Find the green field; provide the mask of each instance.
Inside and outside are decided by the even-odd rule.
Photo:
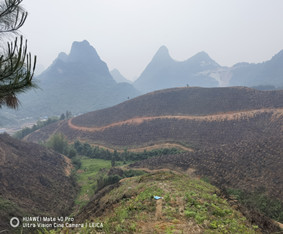
[[[77,170],[76,175],[77,181],[80,187],[80,191],[75,201],[76,207],[80,208],[86,205],[94,194],[94,192],[96,188],[96,182],[97,176],[96,176],[100,169],[105,168],[110,168],[111,166],[111,161],[107,160],[97,159],[93,159],[83,156],[79,156],[79,158],[82,164],[79,170]]]

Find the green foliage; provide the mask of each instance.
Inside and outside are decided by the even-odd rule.
[[[102,148],[97,146],[93,147],[87,143],[82,143],[78,140],[74,142],[73,146],[77,153],[83,155],[87,156],[91,158],[98,158],[107,160],[111,160],[114,166],[116,161],[121,161],[125,163],[127,162],[125,161],[137,161],[142,160],[153,157],[162,155],[175,154],[179,154],[183,151],[181,151],[175,148],[171,148],[157,149],[149,151],[139,152],[138,153],[130,152],[126,149],[125,148],[124,152],[120,153],[116,150],[115,149],[113,153],[106,149],[106,150]]]
[[[131,170],[125,170],[124,173],[125,178],[126,177],[130,177],[139,176],[144,174],[146,173],[140,170],[135,170],[129,169]]]
[[[234,197],[235,198],[241,203],[248,207],[255,209],[261,212],[267,216],[279,222],[283,222],[283,203],[276,199],[268,197],[265,193],[265,189],[263,188],[258,188],[256,191],[252,192],[248,192],[237,189],[235,189],[229,188],[231,189],[227,189],[227,191],[229,195]]]
[[[72,115],[71,111],[69,111],[67,110],[65,115],[65,119],[69,119],[73,116]]]
[[[11,214],[16,213],[20,214],[23,212],[17,207],[19,206],[15,203],[11,201],[4,198],[5,197],[0,196],[0,217],[3,217],[3,214],[7,214],[7,213]]]
[[[87,197],[88,198],[92,197],[96,189],[98,172],[103,168],[110,168],[110,162],[105,160],[99,159],[92,159],[87,157],[81,156],[76,156],[75,158],[80,164],[80,173],[76,173],[77,182],[80,186],[80,191],[77,197],[75,202],[80,208],[88,203],[88,200],[84,199]]]
[[[41,128],[50,124],[58,121],[59,119],[56,117],[51,117],[44,121],[37,121],[37,123],[35,124],[30,128],[27,127],[15,133],[13,136],[18,139],[22,139],[29,134]]]
[[[72,160],[72,164],[73,164],[76,170],[78,170],[81,166],[82,164],[79,158],[77,157],[72,157],[71,160]]]
[[[216,188],[200,180],[189,178],[184,175],[179,175],[168,172],[160,172],[152,174],[148,174],[126,180],[121,183],[121,185],[108,193],[103,197],[103,201],[107,201],[107,205],[114,205],[109,212],[109,210],[97,220],[93,221],[103,223],[103,228],[100,230],[105,233],[141,233],[149,224],[151,233],[180,233],[185,232],[187,227],[199,227],[202,233],[255,233],[258,227],[250,225],[240,212],[234,210],[220,197],[215,194]],[[80,230],[75,230],[76,233],[91,233],[91,229],[87,227]],[[156,214],[159,210],[162,213],[160,222],[156,221]],[[85,162],[91,163],[92,161],[99,162],[97,159],[91,159],[84,157]],[[165,197],[161,200],[157,201],[152,197],[155,195]],[[82,169],[90,168],[92,167],[83,162]],[[185,207],[183,215],[179,208],[182,203]],[[108,170],[100,170],[101,175],[106,174]],[[108,168],[110,168],[110,161],[104,161],[108,163]],[[65,230],[71,234],[73,230]]]
[[[187,210],[186,209],[184,213],[186,217],[190,218],[194,218],[196,216],[196,212]]]
[[[69,151],[69,147],[68,143],[63,134],[53,134],[46,143],[46,146],[52,149],[57,152],[62,154],[66,154],[67,155]]]
[[[145,172],[137,170],[125,170],[123,171],[123,175],[115,175],[117,174],[111,175],[107,175],[106,172],[108,171],[104,170],[101,170],[98,174],[99,176],[97,180],[96,191],[98,191],[108,185],[114,184],[118,182],[120,179],[130,177],[137,176],[145,174]],[[111,168],[112,166],[112,161],[111,163]]]
[[[108,175],[110,176],[100,177],[97,179],[97,187],[96,191],[97,191],[105,187],[105,186],[117,183],[117,182],[122,178],[117,175]]]
[[[19,105],[19,101],[16,95],[36,86],[32,81],[36,63],[36,58],[35,56],[33,66],[31,60],[31,55],[27,53],[27,42],[23,43],[23,38],[22,35],[19,41],[17,37],[14,42],[8,43],[8,48],[1,53],[0,58],[0,109],[4,104],[8,107],[16,109]],[[27,14],[22,9],[19,5],[22,1],[5,1],[6,7],[1,4],[1,13],[0,18],[1,22],[0,29],[0,34],[5,33],[6,28],[2,28],[7,26],[3,25],[3,22],[7,22],[11,28],[16,27],[17,29],[17,23],[20,28],[25,21]],[[9,22],[9,19],[2,19],[5,17],[5,13],[15,17],[9,17],[15,22]],[[19,13],[22,13],[22,22],[20,22]]]
[[[63,112],[60,116],[60,120],[64,120],[66,118],[64,113]]]
[[[73,148],[72,147],[69,151],[69,157],[72,158],[76,157],[77,153],[75,149]]]
[[[152,230],[152,233],[172,233],[184,231],[185,230],[179,227],[184,227],[186,221],[191,224],[200,225],[204,233],[254,233],[254,228],[249,225],[246,220],[241,219],[242,215],[238,212],[230,208],[227,202],[215,194],[215,187],[199,180],[188,179],[187,177],[168,173],[159,173],[155,174],[147,174],[131,181],[138,181],[140,185],[133,188],[130,182],[126,182],[114,191],[108,196],[113,196],[112,200],[117,202],[117,196],[123,197],[123,193],[129,193],[127,197],[131,199],[124,198],[120,203],[115,206],[115,213],[109,219],[105,219],[108,228],[106,233],[112,233],[118,230],[125,233],[131,233],[132,229],[130,224],[134,223],[135,230],[139,230],[140,226],[136,224],[140,224],[143,219],[145,224],[150,219],[155,219],[154,215],[156,211],[157,201],[152,198],[155,195],[163,197],[162,202],[162,220],[165,225],[155,225]],[[186,219],[179,213],[180,199],[184,199],[181,203],[185,203],[184,215]],[[176,221],[182,223],[182,225],[176,225]],[[166,193],[161,187],[166,186]],[[130,185],[132,189],[130,191],[127,189]]]
[[[21,36],[19,41],[17,37],[14,42],[6,43],[8,44],[7,48],[1,50],[0,61],[0,108],[4,105],[11,108],[17,108],[19,104],[19,101],[16,95],[36,86],[32,81],[34,73],[36,62],[36,58],[35,56],[33,65],[31,59],[31,54],[27,53],[27,41],[23,43],[23,37]],[[0,28],[1,38],[3,38],[3,33],[15,32],[23,25],[25,21],[27,16],[27,12],[19,5],[23,1],[14,0],[4,1],[0,3],[0,7],[1,11],[0,20],[1,21]]]
[[[77,152],[74,146],[75,145],[69,145],[66,139],[63,134],[58,133],[51,136],[45,144],[48,147],[59,153],[63,154],[67,156],[72,159],[72,163],[73,163],[76,169],[80,168],[81,164],[80,159],[75,156],[77,156]]]
[[[19,216],[28,216],[18,205],[17,203],[7,199],[8,198],[2,197],[0,194],[0,224],[6,223],[9,224],[10,219],[15,216],[16,213]],[[13,230],[13,233],[20,233],[20,227],[18,228]]]
[[[164,191],[160,188],[157,186],[153,185],[153,186],[147,188],[139,194],[137,195],[136,200],[137,201],[139,201],[144,202],[144,201],[149,199],[153,199],[154,196],[162,196],[164,193]]]

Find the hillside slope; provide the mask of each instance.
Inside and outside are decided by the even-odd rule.
[[[241,87],[213,88],[203,88],[193,87],[191,88],[179,88],[162,90],[150,93],[109,108],[85,114],[72,119],[73,124],[84,127],[101,126],[137,117],[148,116],[164,116],[169,115],[173,116],[182,115],[192,115],[196,116],[201,115],[209,115],[227,112],[233,112],[259,109],[264,108],[276,108],[283,107],[283,91],[262,91]]]
[[[223,188],[230,188],[253,192],[264,189],[264,196],[282,201],[283,181],[281,170],[283,163],[283,137],[283,91],[261,91],[240,87],[229,88],[187,88],[171,89],[154,92],[128,101],[110,108],[90,113],[51,125],[41,129],[27,136],[26,140],[32,141],[47,140],[49,136],[55,133],[63,133],[70,142],[78,140],[91,144],[109,146],[113,148],[123,150],[167,142],[179,144],[192,148],[192,151],[182,155],[160,156],[134,165],[138,167],[149,167],[158,168],[163,167],[181,170],[195,170],[197,175],[207,177],[214,183]]]
[[[205,148],[192,152],[185,153],[181,155],[169,155],[153,158],[135,163],[130,166],[134,167],[149,168],[153,169],[166,168],[178,168],[182,171],[186,171],[190,168],[194,168],[196,174],[207,178],[216,185],[224,188],[236,188],[248,192],[255,191],[261,188],[264,188],[264,192],[273,198],[279,199],[283,203],[283,176],[282,172],[283,164],[283,138],[281,134],[281,137],[275,137],[254,139],[247,141],[240,141],[234,144],[222,145],[218,147],[211,147]]]
[[[1,134],[0,137],[0,229],[10,229],[9,221],[11,217],[19,217],[32,215],[37,216],[51,216],[68,215],[73,204],[77,191],[76,183],[71,177],[71,173],[72,165],[69,159],[42,146],[13,139],[6,134]]]
[[[245,88],[238,87],[234,88],[187,88],[171,89],[154,92],[125,102],[110,108],[88,113],[74,118],[68,121],[58,123],[48,126],[33,133],[26,137],[26,140],[33,141],[46,141],[48,137],[56,132],[62,132],[70,141],[81,139],[90,143],[97,143],[108,144],[120,147],[127,147],[150,144],[156,142],[166,142],[170,141],[179,142],[198,148],[204,145],[212,145],[226,144],[245,139],[247,140],[260,138],[266,136],[280,136],[282,123],[283,91],[261,91]]]
[[[145,175],[121,180],[118,185],[106,188],[97,194],[93,199],[75,218],[77,222],[92,221],[98,223],[103,223],[102,231],[106,233],[114,233],[118,232],[129,233],[201,233],[208,232],[215,233],[227,231],[231,233],[240,232],[255,233],[255,230],[249,222],[243,217],[241,213],[232,208],[224,199],[220,197],[218,189],[200,180],[194,179],[182,174],[178,174],[171,172],[161,171]],[[155,201],[154,196],[163,197]]]

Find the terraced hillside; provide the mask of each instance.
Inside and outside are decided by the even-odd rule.
[[[272,137],[270,138],[261,139],[250,141],[242,141],[232,144],[217,147],[206,148],[192,152],[185,153],[180,155],[169,155],[152,158],[132,164],[131,166],[136,168],[136,167],[156,169],[161,168],[172,168],[176,170],[185,171],[192,170],[197,175],[208,178],[212,183],[224,188],[234,188],[249,192],[261,189],[272,198],[279,199],[283,203],[283,175],[282,171],[283,165],[283,138]]]
[[[77,191],[77,187],[75,182],[71,176],[72,165],[70,159],[64,156],[47,149],[39,145],[16,140],[10,137],[6,134],[1,134],[0,137],[0,230],[10,229],[10,217],[43,216],[53,216],[68,215],[75,199]],[[16,233],[17,230],[13,229],[13,231],[4,233]]]
[[[283,116],[283,91],[261,91],[240,87],[233,88],[185,88],[171,89],[154,92],[128,101],[113,107],[85,114],[74,118],[68,121],[64,121],[51,125],[33,133],[25,138],[29,141],[45,141],[54,133],[61,132],[71,141],[79,139],[94,144],[110,145],[118,148],[128,147],[128,148],[145,145],[149,145],[158,142],[176,142],[196,148],[200,148],[204,146],[213,146],[221,144],[228,144],[242,140],[249,140],[269,136],[280,136],[282,133],[281,129]]]
[[[237,112],[262,109],[263,108],[276,108],[283,107],[283,91],[273,91],[265,92],[242,87],[214,88],[203,88],[194,87],[190,88],[179,88],[162,90],[150,93],[133,99],[113,107],[85,114],[72,119],[72,124],[83,127],[99,127],[139,117],[168,116],[200,116],[211,115],[230,112]]]
[[[262,195],[279,200],[283,205],[283,176],[282,172],[283,162],[283,91],[261,91],[240,87],[232,88],[185,88],[171,89],[154,92],[128,101],[108,109],[92,112],[45,127],[27,136],[26,141],[46,141],[53,133],[63,133],[70,142],[78,139],[89,144],[102,145],[118,149],[131,149],[168,142],[185,146],[192,149],[191,152],[180,155],[161,156],[136,163],[134,167],[145,167],[160,168],[165,167],[176,170],[194,171],[196,175],[207,178],[213,183],[224,189],[237,189],[249,192],[263,191]],[[281,220],[282,209],[277,209],[278,213],[274,214],[277,220]]]

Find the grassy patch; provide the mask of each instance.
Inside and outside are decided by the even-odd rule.
[[[149,174],[133,178],[123,182],[121,186],[108,194],[110,200],[116,201],[120,198],[120,202],[116,204],[114,210],[101,218],[107,229],[102,230],[108,233],[118,232],[131,233],[134,231],[146,231],[148,226],[152,223],[152,233],[174,233],[174,231],[183,231],[192,226],[199,227],[203,232],[212,233],[233,233],[237,232],[244,233],[255,233],[254,229],[240,213],[232,209],[225,200],[218,196],[218,190],[213,186],[203,181],[189,178],[183,175],[179,175],[168,172],[158,172],[160,173]],[[157,201],[152,197],[156,195],[162,197],[161,219],[156,217],[156,212],[158,212]]]
[[[180,233],[183,231],[197,231],[203,233],[256,233],[256,228],[251,225],[241,213],[233,209],[223,198],[219,197],[217,188],[201,180],[189,178],[185,175],[176,174],[171,172],[159,172],[138,176],[126,179],[120,182],[120,186],[112,190],[102,198],[108,205],[110,204],[114,207],[106,209],[102,215],[92,220],[92,222],[103,223],[102,231],[106,233]],[[78,176],[81,181],[88,180],[89,177],[96,177],[100,167],[110,167],[110,162],[93,160],[86,158],[82,160],[82,172]],[[76,230],[76,233],[91,233],[91,229],[87,228],[86,230]],[[82,185],[83,191],[91,186],[90,182],[89,184]],[[163,197],[155,201],[154,196]]]
[[[80,156],[81,165],[80,169],[76,172],[77,181],[80,187],[80,191],[77,198],[75,202],[75,204],[81,207],[87,204],[88,203],[90,198],[94,195],[94,191],[96,190],[97,180],[97,176],[96,176],[100,169],[106,168],[110,168],[111,166],[111,161],[107,160],[97,159],[92,159],[84,156]]]

